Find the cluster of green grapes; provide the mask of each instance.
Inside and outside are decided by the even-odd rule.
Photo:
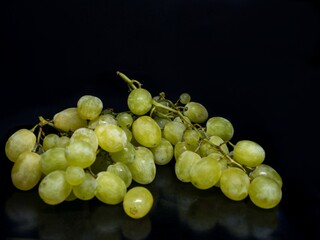
[[[250,140],[241,140],[234,144],[230,142],[234,134],[234,128],[229,120],[220,116],[209,117],[206,107],[198,102],[192,101],[189,93],[182,93],[176,103],[166,98],[164,93],[154,96],[136,80],[132,80],[122,73],[116,72],[128,86],[127,111],[117,112],[110,108],[105,109],[101,99],[92,95],[85,95],[79,98],[76,106],[65,109],[55,114],[53,119],[46,119],[40,116],[39,121],[32,129],[23,128],[12,134],[6,142],[5,151],[7,158],[13,162],[11,174],[12,182],[16,188],[26,191],[37,186],[39,195],[45,203],[52,205],[76,199],[85,200],[96,198],[107,204],[123,204],[124,211],[132,218],[140,218],[148,214],[153,205],[154,200],[152,195],[145,185],[149,184],[155,179],[157,166],[175,161],[174,168],[176,176],[180,181],[193,184],[196,188],[205,190],[217,186],[227,198],[237,201],[244,200],[248,195],[256,206],[267,209],[278,205],[282,196],[282,179],[275,169],[264,163],[266,151],[257,143]],[[44,130],[48,127],[55,130],[49,133]],[[132,188],[132,181],[139,185]]]

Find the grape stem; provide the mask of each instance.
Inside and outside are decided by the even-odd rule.
[[[141,88],[142,84],[138,81],[136,80],[132,80],[126,76],[126,75],[119,71],[117,71],[117,75],[119,76],[127,83],[130,90],[133,90],[137,88]],[[138,87],[134,85],[137,84],[138,86]]]

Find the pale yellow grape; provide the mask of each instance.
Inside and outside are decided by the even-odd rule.
[[[191,181],[191,177],[190,172],[193,165],[195,163],[200,160],[201,160],[201,156],[193,151],[187,150],[183,152],[179,155],[179,156],[175,163],[175,173],[178,179],[183,182],[189,182]]]
[[[23,152],[28,151],[32,151],[34,148],[36,144],[36,137],[34,133],[30,130],[22,128],[23,129],[20,129],[15,132],[7,139],[5,147],[5,153],[7,157],[10,161],[15,162],[19,155]]]
[[[163,137],[167,139],[168,141],[174,145],[178,142],[182,140],[185,129],[186,131],[186,126],[184,123],[176,121],[172,121],[165,124],[163,131]]]
[[[264,161],[265,157],[265,152],[263,148],[257,143],[253,141],[249,140],[239,140],[235,145],[233,151],[233,158],[239,163],[249,167],[255,167],[259,165]]]
[[[143,115],[145,114],[151,109],[152,105],[152,97],[151,93],[147,90],[143,88],[136,88],[129,93],[127,100],[127,104],[130,110],[133,114],[139,115]]]
[[[69,165],[78,166],[83,168],[87,168],[88,167],[92,164],[94,163],[96,156],[96,152],[95,150],[90,143],[80,140],[76,140],[71,143],[65,148],[65,154],[67,161]]]
[[[66,173],[66,179],[69,184],[75,186],[73,185],[77,185],[81,184],[85,177],[85,172],[83,168],[78,166],[74,166],[70,165],[70,167],[69,165],[65,171]]]
[[[60,138],[57,134],[53,133],[49,133],[51,134],[46,135],[43,140],[42,145],[44,151],[46,151],[51,148],[58,147],[60,139]]]
[[[158,124],[150,117],[146,115],[138,117],[133,123],[132,126],[132,132],[133,136],[138,143],[148,148],[155,147],[160,144],[161,140],[161,130]]]
[[[82,119],[90,120],[94,119],[98,117],[102,111],[103,107],[103,103],[101,99],[95,96],[89,95],[83,95],[85,96],[80,97],[77,103],[77,109],[79,114]]]
[[[184,141],[189,145],[197,146],[200,140],[201,136],[201,134],[197,131],[193,129],[186,129],[184,132],[183,137],[183,141]]]
[[[204,107],[201,103],[190,101],[185,106],[183,114],[190,119],[191,122],[196,123],[204,123],[208,118],[208,112],[205,106]]]
[[[40,155],[36,153],[32,152],[26,151],[19,155],[14,164],[11,171],[11,177],[13,185],[17,188],[24,191],[29,190],[36,186],[40,180],[40,179],[42,175],[40,163]]]
[[[125,163],[121,162],[117,162],[108,166],[107,171],[115,173],[117,175],[125,182],[127,188],[128,187],[131,185],[132,181],[132,174],[129,168]]]
[[[167,139],[163,138],[162,137],[160,144],[157,146],[149,149],[152,151],[152,152],[154,156],[154,160],[156,164],[161,165],[165,165],[169,163],[172,160],[173,156],[173,146]]]
[[[121,151],[127,144],[127,136],[124,130],[120,127],[115,125],[109,124],[99,124],[94,130],[95,133],[98,139],[99,146],[103,149],[108,152],[114,152]]]
[[[117,114],[116,119],[118,123],[119,126],[123,128],[128,128],[132,126],[133,120],[132,114],[128,112],[119,112],[121,113]]]
[[[133,161],[127,164],[132,174],[132,177],[135,182],[142,184],[147,184],[151,183],[154,179],[156,175],[156,167],[153,154],[150,149],[142,146],[138,146],[140,147],[137,147],[135,153],[135,157]]]
[[[232,200],[239,201],[245,199],[248,195],[248,191],[250,183],[250,180],[247,174],[241,169],[237,167],[228,167],[230,168],[224,170],[222,173],[220,180],[220,188],[225,196],[226,196]]]
[[[55,128],[59,129],[66,132],[73,132],[79,128],[88,126],[87,125],[87,121],[86,120],[81,118],[76,107],[71,107],[63,110],[55,114],[53,118],[53,121]]]
[[[58,143],[57,144],[58,147],[65,147],[69,144],[70,140],[71,139],[67,136],[61,136],[59,139]]]
[[[130,189],[129,189],[124,198],[123,203],[123,208],[126,214],[130,217],[135,219],[139,219],[145,216],[149,213],[152,208],[154,201],[152,193],[146,188],[142,186],[137,186]]]
[[[94,119],[89,121],[88,124],[88,128],[93,129],[95,129],[98,125],[103,124],[110,124],[117,125],[117,121],[113,115],[111,114],[103,114]]]
[[[73,188],[73,192],[76,197],[81,200],[89,200],[94,198],[96,194],[97,184],[96,178],[91,175],[90,173],[86,172],[85,171],[85,176],[82,182],[78,185],[74,185]]]
[[[230,141],[234,134],[234,129],[232,123],[227,119],[219,116],[215,116],[208,119],[206,123],[206,132],[207,136],[218,136],[224,140],[225,142]]]
[[[116,152],[113,152],[109,153],[109,154],[111,158],[114,162],[119,162],[128,163],[133,161],[135,156],[135,149],[134,145],[130,142],[128,142],[126,146],[121,150]]]
[[[65,175],[65,171],[60,170],[56,170],[56,171],[51,172],[42,179],[39,185],[38,191],[39,195],[44,202],[50,205],[55,205],[61,203],[66,200],[67,196],[68,197],[72,190],[72,186],[67,182]]]
[[[197,188],[202,189],[208,189],[214,186],[219,180],[222,172],[221,167],[218,161],[215,157],[209,155],[209,156],[201,158],[201,159],[195,162],[192,166],[190,170],[191,183]]]
[[[249,196],[252,202],[257,206],[261,208],[268,209],[273,208],[279,204],[282,198],[282,192],[281,188],[278,183],[271,178],[264,176],[261,175],[253,179],[249,187]]]
[[[106,171],[99,173],[96,179],[97,183],[96,196],[99,200],[107,204],[109,204],[114,205],[122,202],[127,191],[127,188],[125,183],[119,176],[112,172]]]
[[[98,139],[95,133],[92,129],[88,128],[79,128],[74,132],[70,138],[70,143],[72,143],[76,140],[81,140],[87,142],[92,146],[95,151],[97,150],[99,145],[98,143]]]
[[[69,166],[65,153],[65,148],[59,147],[55,147],[49,149],[40,155],[40,159],[41,171],[46,175],[53,171],[58,170],[67,170],[65,169]]]
[[[279,184],[280,188],[282,188],[283,182],[282,178],[278,172],[272,167],[269,165],[265,164],[261,164],[256,167],[255,168],[249,175],[252,179],[257,178],[255,177],[262,176],[260,175],[266,176],[271,178]]]

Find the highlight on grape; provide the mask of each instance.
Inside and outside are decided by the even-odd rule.
[[[227,119],[221,116],[210,116],[205,106],[198,102],[193,101],[189,93],[181,93],[179,99],[175,101],[167,99],[163,91],[154,97],[138,80],[132,80],[120,71],[116,74],[126,83],[129,89],[127,100],[127,110],[119,112],[109,108],[105,109],[102,101],[97,96],[87,95],[81,96],[75,105],[58,112],[50,119],[39,116],[39,122],[31,129],[22,128],[13,133],[6,141],[5,152],[8,159],[12,162],[11,179],[14,186],[19,190],[26,191],[37,188],[40,197],[46,204],[53,205],[77,199],[88,200],[95,198],[106,204],[113,205],[122,204],[125,213],[135,220],[149,214],[154,202],[153,196],[147,187],[155,178],[158,166],[167,164],[173,161],[174,171],[178,180],[192,185],[204,191],[214,187],[219,188],[224,195],[231,200],[238,201],[248,198],[259,208],[270,209],[278,205],[282,197],[282,178],[276,170],[265,162],[265,149],[255,141],[244,139],[232,144],[234,132],[233,124]],[[133,187],[132,181],[139,185]]]

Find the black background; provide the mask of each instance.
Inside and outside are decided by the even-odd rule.
[[[319,239],[319,190],[318,91],[317,82],[320,78],[320,10],[318,1],[280,0],[275,1],[237,0],[174,0],[152,1],[145,0],[129,1],[120,0],[88,1],[11,1],[2,7],[1,50],[1,129],[1,181],[2,219],[1,236],[10,237],[53,239],[63,239],[71,233],[81,239],[117,239],[139,239],[149,228],[148,239],[160,239],[174,237],[180,239]],[[4,153],[4,144],[9,135],[19,127],[36,125],[39,115],[49,118],[64,108],[75,105],[78,98],[84,94],[96,95],[103,100],[105,107],[111,107],[117,110],[126,110],[127,87],[117,75],[115,71],[121,71],[129,77],[140,81],[154,95],[163,91],[169,99],[176,100],[182,92],[190,92],[192,99],[206,106],[211,116],[219,115],[227,118],[233,123],[235,130],[233,142],[242,139],[254,140],[266,149],[266,163],[276,168],[283,178],[283,200],[277,208],[270,211],[257,210],[247,201],[232,203],[215,190],[208,193],[200,193],[180,184],[172,175],[171,168],[159,170],[159,174],[170,174],[171,183],[163,185],[161,178],[149,186],[156,193],[160,190],[155,207],[148,218],[137,223],[128,220],[119,207],[109,208],[94,200],[89,203],[68,203],[50,208],[39,201],[36,192],[22,193],[13,188],[10,178],[11,165]],[[101,227],[84,228],[74,220],[80,218],[94,219],[96,211],[100,213],[98,218],[100,222],[117,219],[128,223],[120,225],[133,228],[130,236],[118,231],[116,237],[102,238]],[[189,201],[197,199],[195,208],[187,220],[177,214],[178,203],[170,197],[180,193]],[[217,218],[217,223],[207,231],[196,228],[197,224],[204,227],[209,213]],[[47,222],[36,222],[32,217],[44,214]],[[212,214],[211,198],[219,203]],[[60,225],[71,230],[67,234]],[[242,217],[245,208],[245,227]],[[169,191],[172,184],[176,190]],[[227,219],[228,224],[221,224]],[[194,221],[186,225],[190,219]]]

